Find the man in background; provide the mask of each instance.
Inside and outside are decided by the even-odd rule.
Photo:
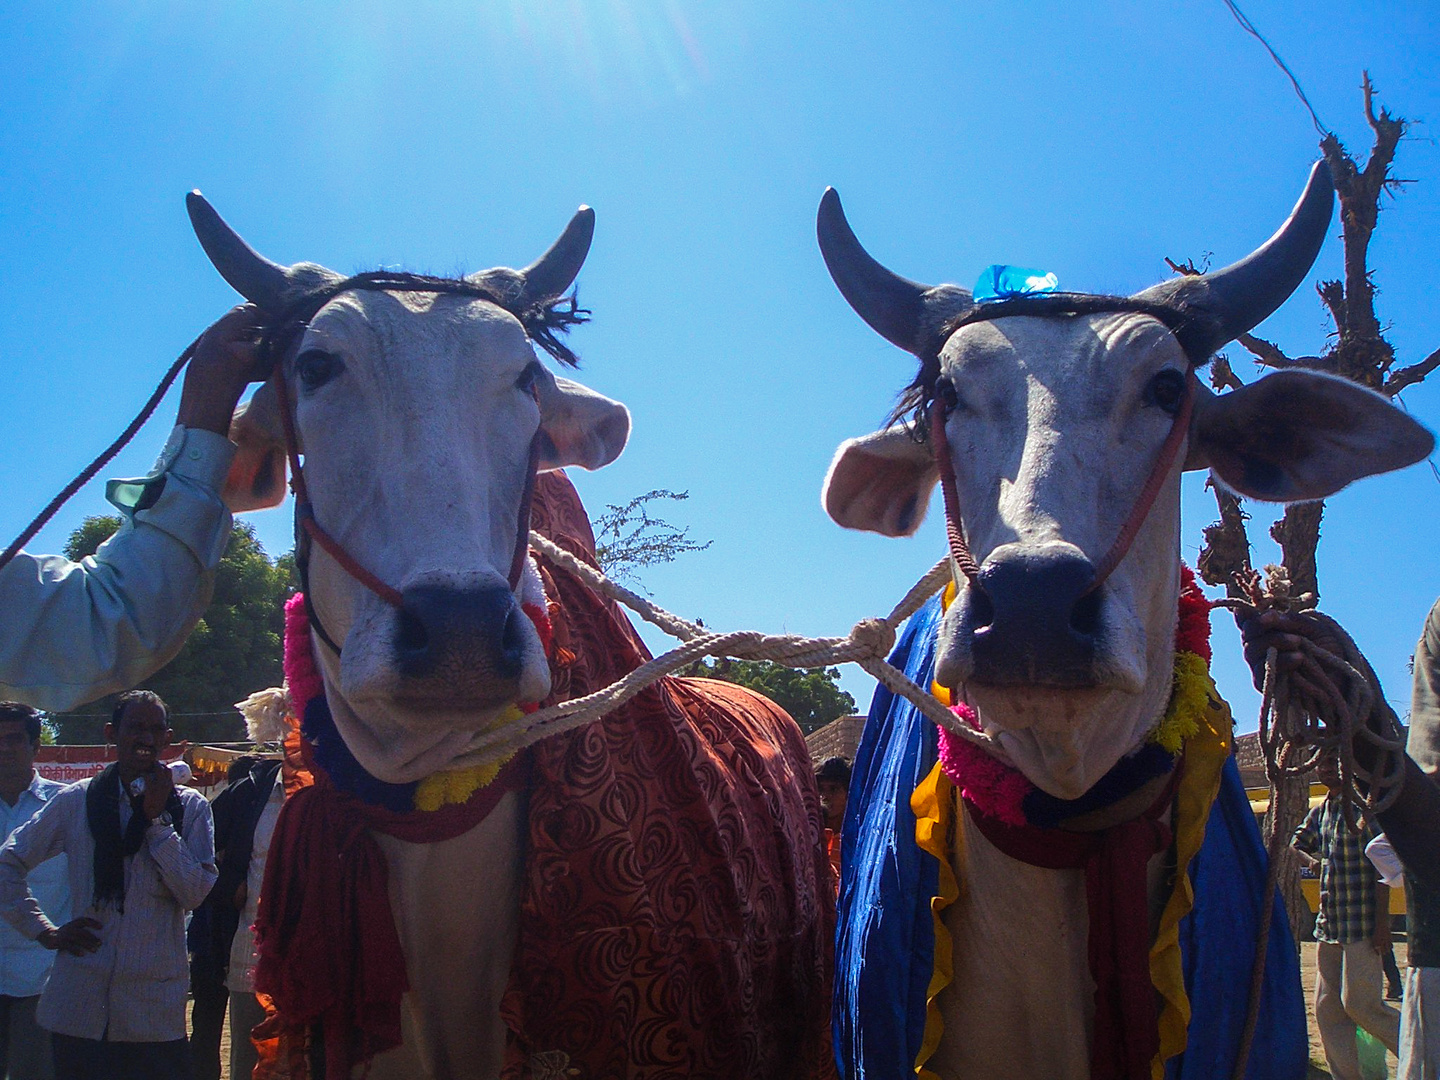
[[[221,1073],[220,1049],[229,997],[226,980],[231,944],[238,925],[238,909],[234,899],[235,885],[226,872],[226,848],[237,817],[244,815],[249,774],[257,759],[249,754],[234,759],[227,771],[227,786],[211,803],[215,834],[216,859],[219,878],[206,899],[193,913],[185,934],[190,955],[191,1015],[190,1049],[193,1080],[219,1080]]]
[[[1398,1053],[1400,1013],[1384,1001],[1383,953],[1390,943],[1388,890],[1363,852],[1376,830],[1361,819],[1358,833],[1346,821],[1344,794],[1335,757],[1331,754],[1320,761],[1319,778],[1330,791],[1321,805],[1312,808],[1292,839],[1292,846],[1320,870],[1320,898],[1315,927],[1317,946],[1317,978],[1314,1008],[1316,1023],[1330,1072],[1336,1080],[1362,1080],[1356,1041],[1357,1025],[1376,1038],[1392,1053]]]
[[[117,760],[97,776],[64,788],[0,847],[0,914],[23,936],[59,954],[37,1009],[37,1021],[51,1032],[56,1080],[189,1080],[189,1059],[184,1021],[188,981],[184,915],[203,901],[216,881],[211,810],[206,798],[191,788],[177,788],[162,758],[173,736],[165,703],[151,691],[131,691],[121,695],[104,735],[117,746]],[[27,876],[48,858],[67,854],[72,906],[84,914],[58,927],[47,917],[27,884]]]
[[[0,1073],[12,1080],[50,1080],[53,1074],[49,1033],[36,1023],[36,1006],[50,972],[54,955],[7,924],[0,924]],[[34,708],[15,702],[0,702],[0,821],[6,840],[66,785],[40,777],[34,770],[34,759],[41,742],[41,716]],[[71,915],[66,856],[60,855],[37,866],[29,877],[30,888],[44,914],[53,922],[66,923]]]
[[[842,845],[841,836],[848,797],[848,790],[852,772],[851,765],[843,757],[833,756],[823,760],[816,773],[816,780],[820,798],[827,850],[837,884],[840,878]]]
[[[254,928],[270,844],[285,796],[281,760],[268,758],[255,764],[244,783],[250,790],[244,793],[246,812],[238,817],[228,842],[221,883],[237,882],[231,896],[239,911],[238,928],[233,936],[226,983],[230,993],[231,1036],[230,1077],[238,1078],[250,1077],[259,1058],[249,1033],[265,1019],[265,1012],[254,992],[254,972],[256,956]]]
[[[1406,865],[1408,967],[1405,971],[1397,1080],[1440,1080],[1440,882]],[[1406,751],[1431,785],[1440,782],[1440,599],[1429,613],[1415,653],[1410,724]]]

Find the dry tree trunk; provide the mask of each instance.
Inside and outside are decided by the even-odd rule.
[[[1252,355],[1258,368],[1303,368],[1340,375],[1390,396],[1420,381],[1440,365],[1440,348],[1414,365],[1394,370],[1395,350],[1385,338],[1374,307],[1375,290],[1368,266],[1368,247],[1378,220],[1381,197],[1404,184],[1390,172],[1396,149],[1408,126],[1405,120],[1374,109],[1373,88],[1367,73],[1362,82],[1365,116],[1375,136],[1369,157],[1362,168],[1334,134],[1327,134],[1319,144],[1337,185],[1344,249],[1344,280],[1322,282],[1317,290],[1337,326],[1334,342],[1322,355],[1289,357],[1276,345],[1247,333],[1237,339]],[[1234,573],[1250,568],[1246,515],[1238,498],[1218,487],[1214,488],[1221,520],[1205,530],[1205,545],[1198,560],[1202,579],[1212,585],[1224,585],[1232,596],[1237,594]],[[1295,593],[1319,596],[1316,554],[1324,508],[1323,501],[1289,506],[1270,534],[1279,546]],[[1293,778],[1272,789],[1264,830],[1267,843],[1277,830],[1293,831],[1303,818],[1308,802],[1308,784],[1304,778]],[[1312,918],[1300,890],[1299,860],[1287,846],[1281,861],[1278,883],[1297,941]],[[1212,364],[1211,379],[1217,391],[1232,390],[1244,385],[1223,355]],[[1169,263],[1179,273],[1197,273],[1193,265]]]

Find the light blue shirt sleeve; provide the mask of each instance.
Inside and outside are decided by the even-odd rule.
[[[5,624],[0,639],[0,696],[54,711],[69,710],[101,696],[136,685],[175,656],[210,601],[216,569],[229,537],[231,517],[219,494],[237,448],[214,432],[176,427],[150,477],[111,484],[112,495],[128,520],[94,555],[77,563],[57,556],[18,554],[0,573],[0,608]]]

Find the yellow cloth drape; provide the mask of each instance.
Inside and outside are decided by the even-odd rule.
[[[916,1070],[919,1080],[941,1080],[936,1074],[923,1067],[939,1047],[943,1030],[943,1023],[938,1004],[939,994],[953,981],[953,954],[951,937],[943,922],[942,911],[959,898],[959,884],[951,854],[952,838],[961,835],[956,829],[954,788],[937,763],[911,796],[911,807],[916,817],[916,841],[920,848],[938,860],[939,868],[938,895],[931,899],[934,939],[934,968],[926,996],[926,1016],[921,1048],[916,1060]]]

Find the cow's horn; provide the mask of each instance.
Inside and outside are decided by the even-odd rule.
[[[893,273],[869,255],[857,239],[846,218],[838,194],[833,187],[826,187],[817,214],[817,236],[822,255],[832,277],[845,299],[872,328],[893,344],[908,351],[915,351],[923,320],[926,286]]]
[[[843,296],[868,324],[890,342],[925,359],[935,353],[943,343],[937,334],[945,321],[972,305],[969,292],[952,285],[930,287],[897,275],[880,264],[864,250],[847,222],[837,191],[827,187],[817,212],[817,237],[826,265]]]
[[[1330,169],[1323,159],[1313,166],[1306,188],[1288,219],[1266,243],[1242,260],[1204,275],[1173,279],[1143,291],[1137,297],[1159,302],[1183,301],[1211,317],[1181,336],[1188,350],[1197,355],[1208,354],[1263,321],[1289,297],[1308,274],[1325,240],[1333,212],[1334,190]]]
[[[198,190],[193,190],[186,197],[187,208],[195,233],[207,255],[224,279],[241,295],[264,310],[275,312],[284,309],[286,295],[291,286],[289,272],[286,268],[263,257],[248,245],[220,216]]]
[[[529,302],[562,296],[575,280],[587,256],[593,238],[595,215],[590,207],[581,205],[561,235],[543,255],[520,272],[525,284],[525,297]]]

